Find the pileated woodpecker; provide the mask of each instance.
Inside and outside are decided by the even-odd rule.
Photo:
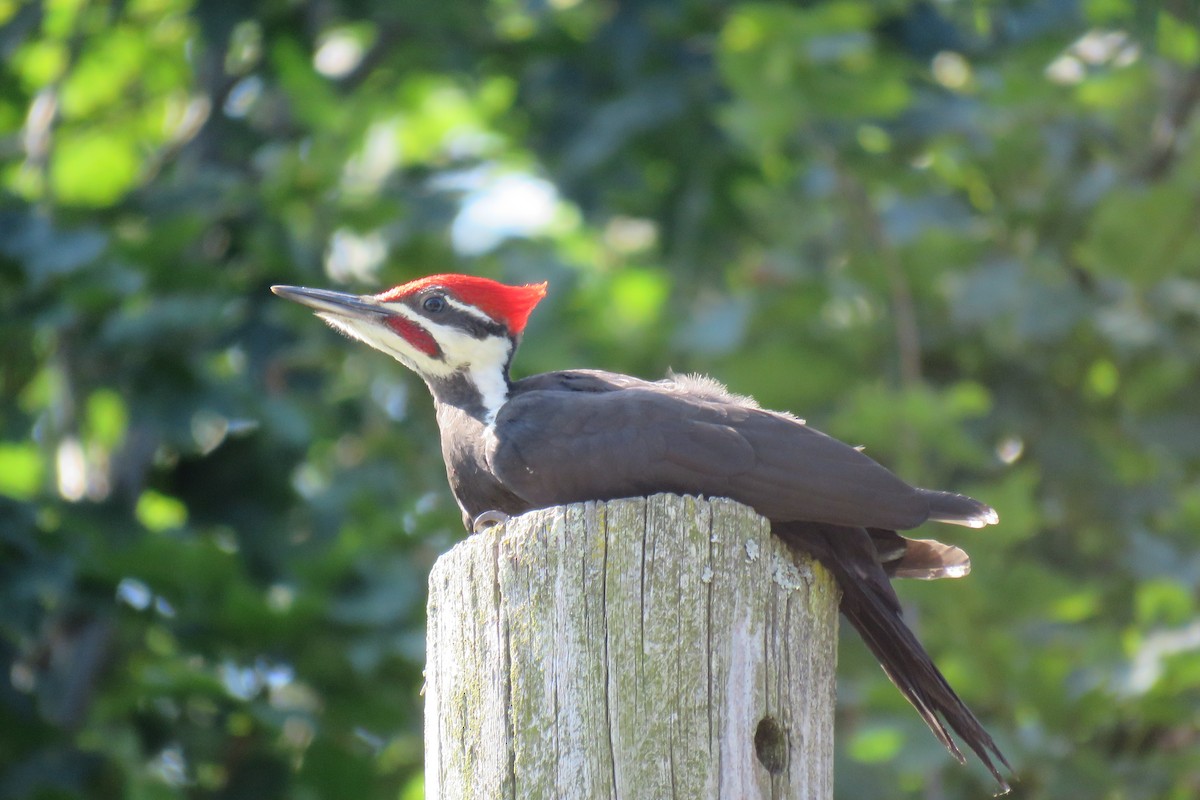
[[[475,276],[443,274],[412,281],[375,295],[360,296],[316,289],[274,285],[275,294],[310,307],[334,328],[395,358],[423,378],[434,397],[448,479],[469,530],[496,517],[555,505],[666,492],[733,498],[770,519],[773,532],[794,548],[810,553],[831,571],[841,590],[840,608],[881,663],[884,671],[959,762],[966,760],[946,729],[951,727],[979,757],[1006,792],[1009,788],[995,762],[1010,766],[980,722],[955,693],[904,620],[889,577],[959,577],[969,572],[969,559],[961,549],[931,540],[909,539],[896,534],[931,520],[979,528],[999,521],[993,508],[966,496],[911,487],[862,452],[813,429],[791,414],[766,410],[705,376],[673,376],[654,382],[598,370],[566,370],[511,381],[508,370],[529,314],[546,293],[546,284],[511,286]]]

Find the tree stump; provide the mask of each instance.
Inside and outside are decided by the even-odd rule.
[[[658,495],[651,497],[550,508],[528,513],[466,540],[438,560],[430,576],[425,709],[426,797],[432,800],[492,798],[654,798],[804,798],[831,799],[838,592],[830,576],[815,561],[796,555],[770,533],[768,521],[730,500]]]

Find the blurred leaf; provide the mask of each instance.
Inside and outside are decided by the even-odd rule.
[[[143,68],[147,50],[145,38],[132,28],[123,26],[108,30],[104,36],[93,39],[66,79],[61,96],[62,112],[66,118],[71,119],[89,116],[98,110],[117,103]]]
[[[137,147],[128,137],[111,133],[95,133],[60,137],[56,145],[51,170],[51,181],[55,195],[60,202],[70,205],[105,206],[112,204],[132,188],[138,176],[140,159]]]
[[[1088,237],[1080,245],[1079,256],[1087,266],[1103,274],[1119,276],[1144,286],[1180,272],[1195,271],[1200,261],[1200,240],[1195,223],[1200,210],[1200,200],[1194,188],[1183,184],[1166,183],[1146,188],[1132,187],[1116,190],[1103,201],[1093,219]]]
[[[800,9],[770,4],[742,4],[722,30],[719,65],[736,99],[725,116],[730,128],[754,151],[771,152],[784,145],[801,127],[812,124],[814,118],[888,117],[902,111],[910,101],[909,87],[902,74],[891,68],[882,54],[877,51],[869,27],[875,16],[872,5],[841,0]]]
[[[138,500],[135,512],[138,521],[150,531],[159,532],[184,525],[187,520],[187,507],[178,500],[148,489],[142,493]]]
[[[90,395],[87,402],[87,427],[92,439],[105,448],[112,449],[119,445],[125,435],[128,425],[128,417],[125,403],[117,393],[110,389],[99,389]]]
[[[403,788],[400,796],[400,800],[423,800],[425,795],[423,775],[418,774]]]
[[[631,270],[624,271],[614,278],[612,287],[614,323],[622,327],[640,327],[648,325],[657,319],[668,296],[669,286],[665,277],[661,273],[644,270]]]
[[[1060,598],[1054,603],[1051,614],[1054,619],[1068,623],[1078,623],[1092,617],[1099,611],[1100,599],[1097,593],[1093,591],[1080,591]]]
[[[28,43],[17,52],[13,65],[27,89],[41,87],[57,79],[65,67],[67,59],[67,47],[63,42],[57,41],[41,40]]]
[[[0,211],[0,252],[21,260],[34,287],[38,287],[55,278],[72,274],[91,264],[105,252],[109,242],[109,236],[100,228],[86,226],[68,230],[57,229],[46,216],[36,213],[16,213]]]
[[[905,740],[903,734],[895,728],[879,726],[857,730],[848,746],[850,754],[855,760],[865,763],[877,763],[889,761],[897,756]]]
[[[1196,612],[1196,605],[1193,595],[1194,586],[1190,588],[1166,579],[1146,581],[1138,587],[1136,597],[1136,615],[1139,623],[1143,625],[1160,625],[1176,626],[1185,624]]]
[[[1178,17],[1166,11],[1159,11],[1157,45],[1160,53],[1183,64],[1195,64],[1200,62],[1200,30],[1194,17],[1189,24],[1182,15]]]
[[[30,444],[0,443],[0,493],[19,500],[29,500],[36,496],[42,486],[45,468],[41,454],[36,446]]]

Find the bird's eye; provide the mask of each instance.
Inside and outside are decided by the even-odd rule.
[[[447,304],[445,298],[440,295],[432,295],[424,300],[422,306],[425,311],[432,313],[438,313],[444,310]]]

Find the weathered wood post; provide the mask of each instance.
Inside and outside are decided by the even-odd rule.
[[[770,534],[768,522],[734,501],[659,495],[650,498],[580,504],[529,513],[461,543],[437,562],[430,577],[425,725],[426,797],[432,800],[499,798],[594,799],[832,798],[837,592],[830,576],[814,562],[799,560]]]

